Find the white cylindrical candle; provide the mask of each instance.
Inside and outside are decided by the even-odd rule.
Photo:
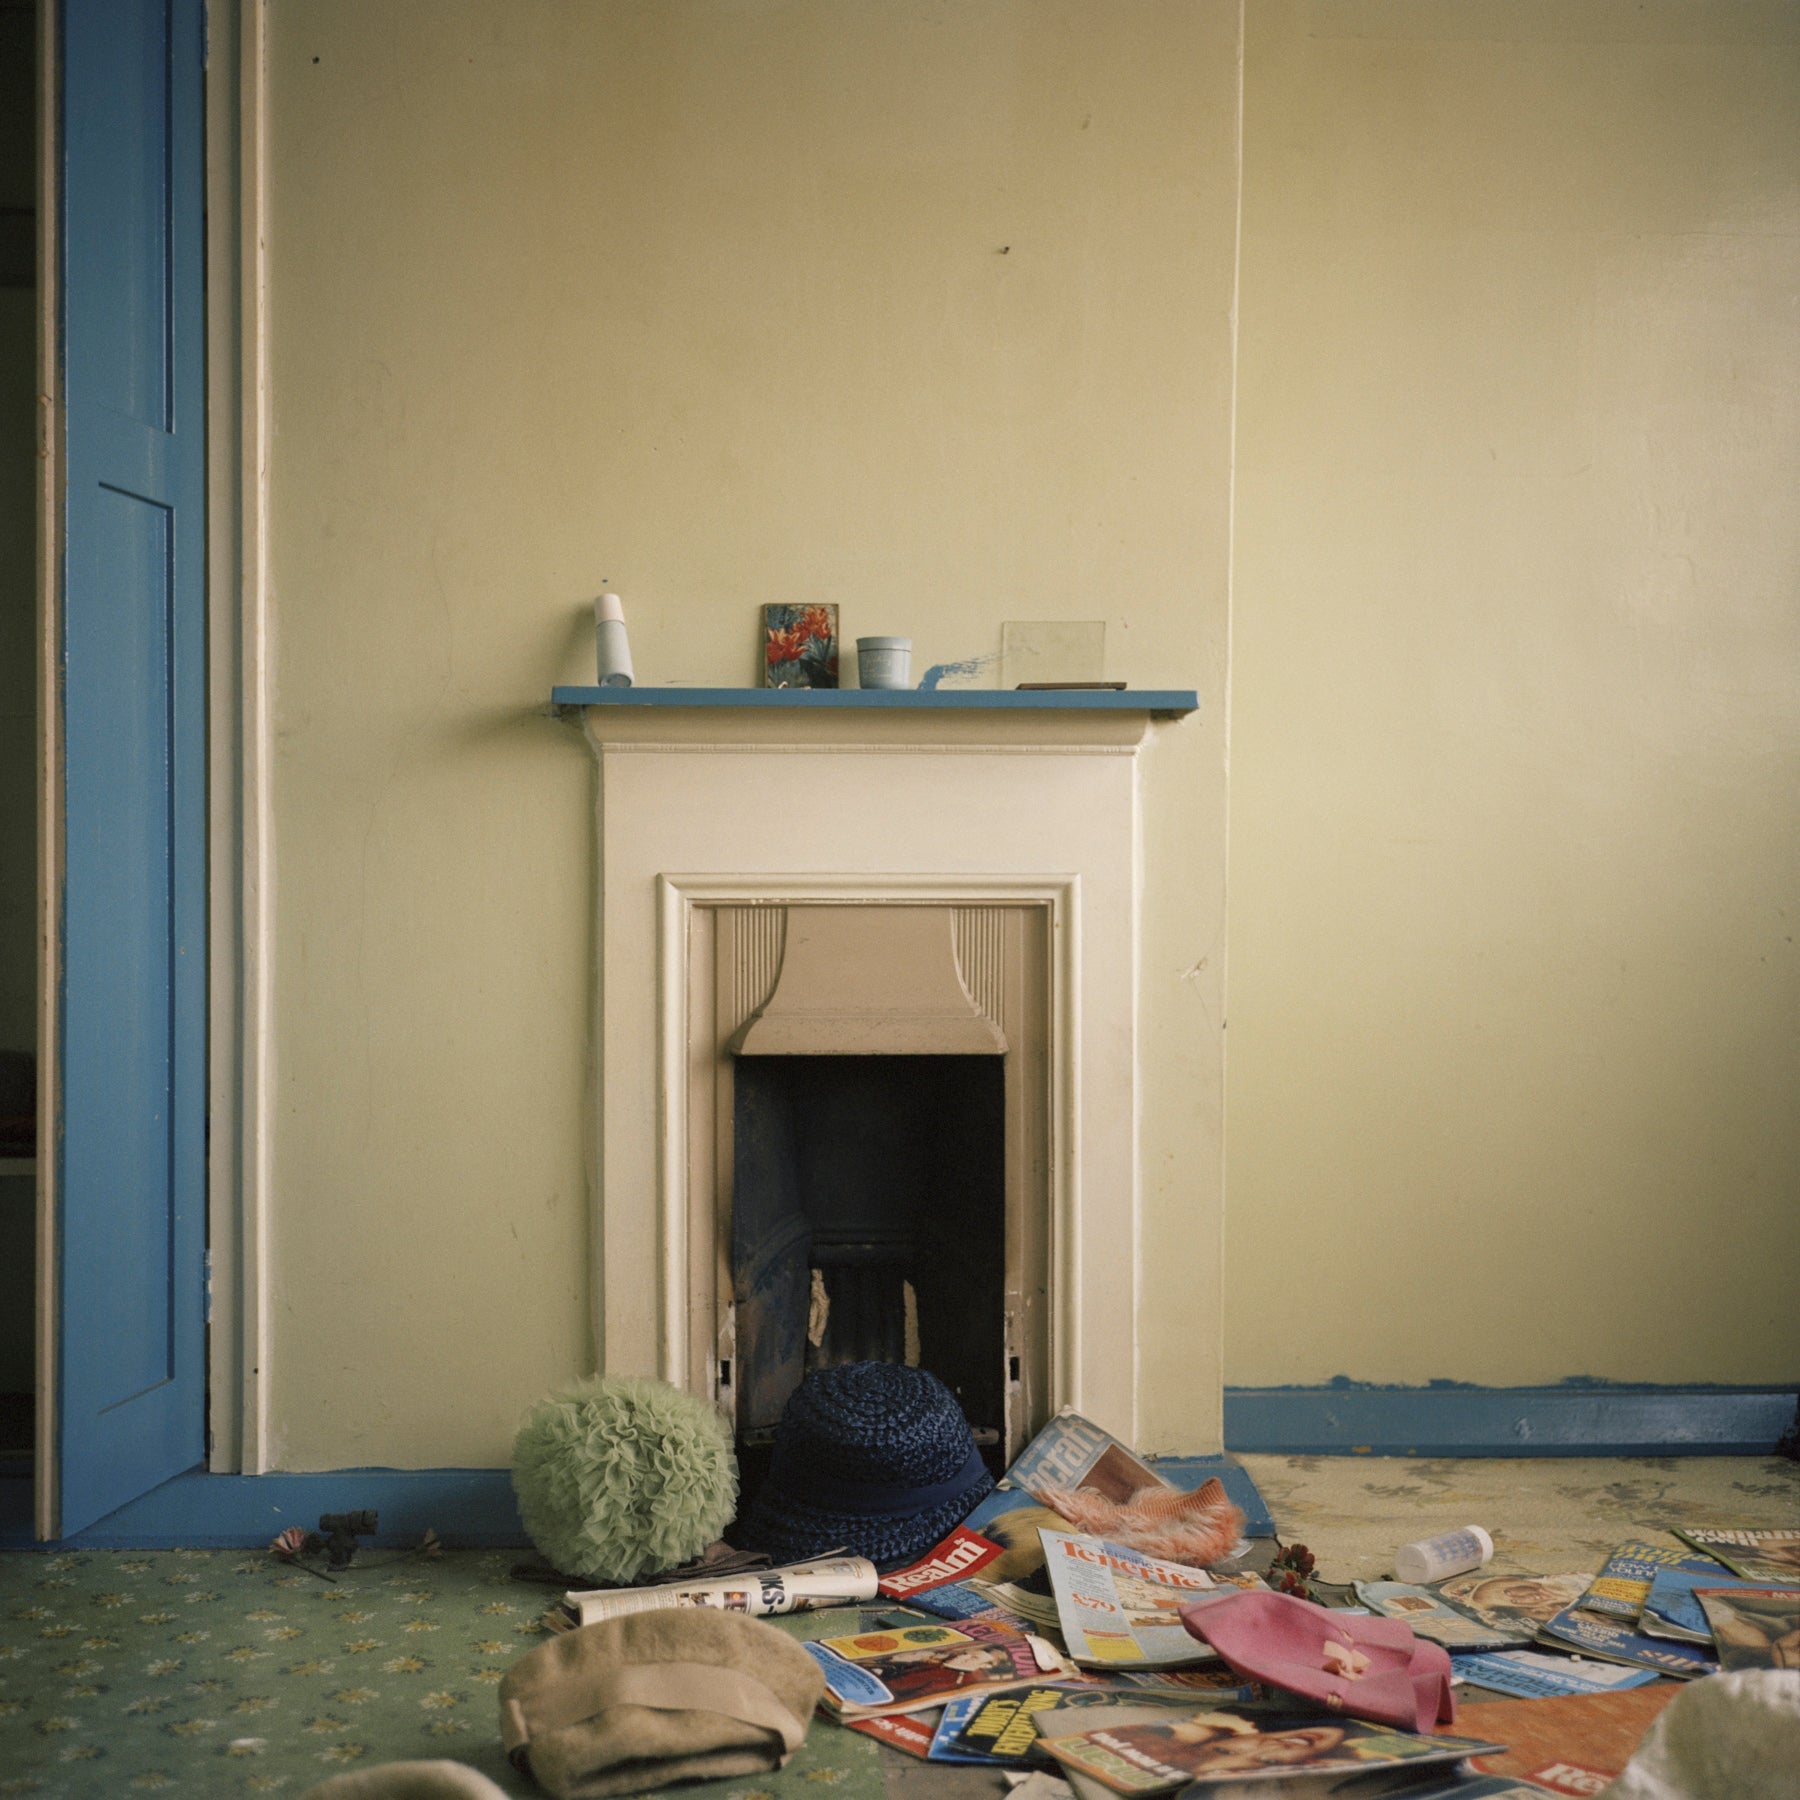
[[[633,669],[623,616],[622,602],[617,594],[605,593],[595,600],[597,671],[598,686],[633,686]]]
[[[1403,1545],[1396,1553],[1394,1567],[1398,1581],[1413,1585],[1438,1582],[1483,1566],[1494,1554],[1491,1536],[1482,1527],[1471,1525],[1462,1530]]]

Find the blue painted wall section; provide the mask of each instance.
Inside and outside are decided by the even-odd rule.
[[[1225,1442],[1231,1451],[1256,1453],[1516,1457],[1624,1455],[1769,1455],[1795,1414],[1795,1388],[1657,1387],[1608,1383],[1580,1378],[1546,1388],[1494,1389],[1441,1381],[1422,1388],[1383,1386],[1340,1378],[1324,1386],[1257,1389],[1227,1388],[1224,1399]]]
[[[213,1474],[197,1469],[171,1480],[62,1542],[81,1548],[262,1547],[289,1525],[316,1529],[320,1513],[372,1509],[380,1513],[380,1532],[368,1542],[391,1547],[417,1546],[429,1527],[450,1547],[523,1546],[526,1542],[507,1469],[438,1469],[417,1471],[359,1468],[320,1472],[247,1476]],[[0,1550],[31,1547],[28,1497],[22,1492],[0,1517]]]

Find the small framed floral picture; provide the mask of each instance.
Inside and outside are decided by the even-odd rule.
[[[764,686],[833,689],[839,686],[838,637],[838,606],[777,604],[764,606]]]

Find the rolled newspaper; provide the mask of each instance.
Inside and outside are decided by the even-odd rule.
[[[704,1606],[758,1616],[849,1605],[876,1598],[878,1578],[874,1563],[861,1557],[840,1557],[647,1588],[568,1591],[564,1599],[575,1623],[583,1626],[645,1611],[684,1606]]]

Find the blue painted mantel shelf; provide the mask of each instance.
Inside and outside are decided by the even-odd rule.
[[[838,712],[897,710],[919,713],[935,711],[1138,713],[1157,718],[1179,718],[1199,709],[1195,690],[875,690],[851,689],[557,686],[551,700],[558,710],[589,707],[778,709]]]

